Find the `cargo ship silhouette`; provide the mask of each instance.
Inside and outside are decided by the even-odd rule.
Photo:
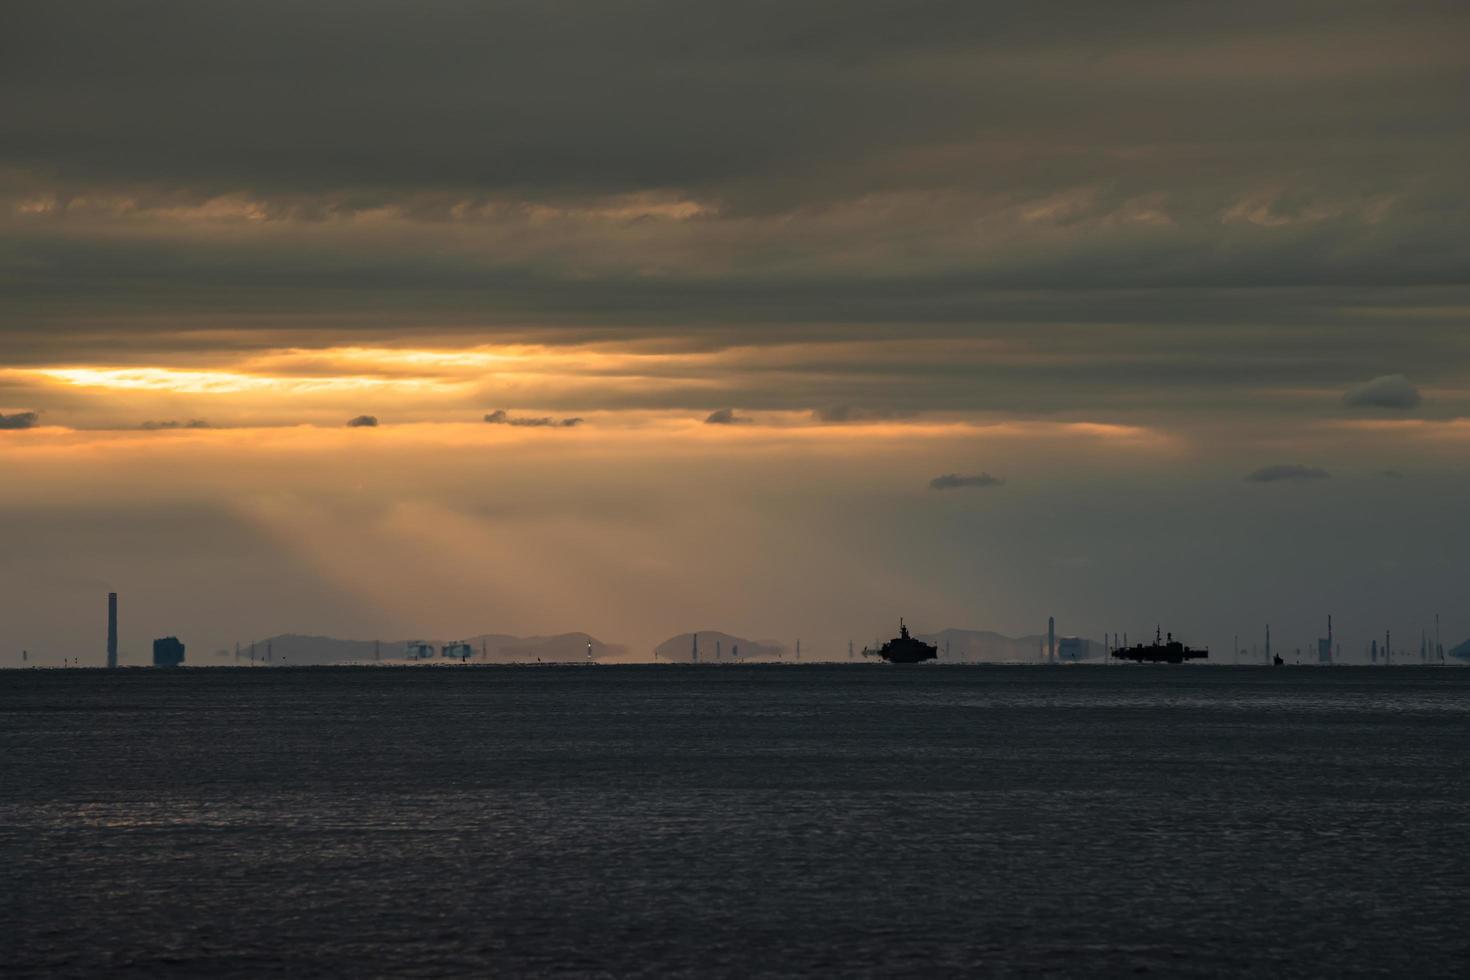
[[[1141,643],[1117,649],[1112,652],[1112,658],[1130,660],[1142,663],[1167,663],[1176,664],[1195,659],[1208,659],[1208,649],[1193,649],[1172,638],[1172,633],[1168,634],[1167,640],[1161,640],[1158,629],[1153,644],[1145,645]]]
[[[876,651],[865,648],[862,652],[864,656],[877,656],[890,663],[912,664],[937,659],[938,653],[936,645],[926,643],[911,636],[902,619],[900,619],[900,636],[885,643]]]

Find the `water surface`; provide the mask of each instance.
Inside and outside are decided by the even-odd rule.
[[[580,975],[1265,973],[1463,975],[1469,967],[1470,670],[1417,668],[1365,669],[863,666],[340,668],[0,672],[0,952],[6,976],[297,976]]]

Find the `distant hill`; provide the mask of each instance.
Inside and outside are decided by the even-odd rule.
[[[698,631],[700,663],[727,662],[755,662],[788,659],[786,647],[773,641],[755,641],[718,631]],[[662,662],[692,663],[694,633],[683,633],[669,639],[654,648],[655,659]]]
[[[1470,661],[1470,639],[1468,639],[1451,649],[1445,651],[1446,657],[1459,659],[1465,661]]]
[[[629,659],[629,650],[623,646],[605,643],[585,633],[576,632],[549,636],[521,637],[503,634],[482,634],[465,639],[472,651],[471,662],[586,662],[589,642],[594,660],[609,662]],[[398,661],[408,658],[407,640],[350,640],[321,636],[283,634],[254,642],[256,662],[268,662],[278,665],[311,665],[353,662]],[[237,661],[233,651],[219,651],[215,657],[233,662],[249,663],[250,648],[242,645]],[[424,638],[434,651],[434,659],[442,659],[439,652],[451,641]]]

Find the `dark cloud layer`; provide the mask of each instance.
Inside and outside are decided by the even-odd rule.
[[[1465,288],[1470,260],[1461,170],[1467,147],[1467,8],[1455,3],[1333,5],[1329,20],[1317,2],[1155,3],[818,2],[800,5],[657,0],[641,4],[274,1],[201,7],[183,0],[135,3],[11,3],[0,48],[0,167],[8,321],[78,329],[89,308],[111,334],[136,331],[164,316],[398,312],[422,329],[517,323],[670,333],[727,324],[767,340],[794,322],[985,334],[1007,317],[1171,322],[1120,294],[1101,307],[1078,290],[1163,290],[1194,318],[1208,314],[1196,290]]]
[[[1391,363],[1436,391],[1464,384],[1470,257],[1462,162],[1470,152],[1468,8],[1460,3],[1332,5],[1311,2],[1147,3],[825,0],[801,5],[655,0],[637,4],[281,1],[201,7],[183,0],[130,4],[18,0],[0,36],[0,359],[9,364],[199,356],[224,349],[504,337],[533,342],[653,340],[713,350],[799,341],[957,339],[1017,354],[1014,360],[939,358],[926,363],[875,353],[863,364],[803,364],[738,378],[729,394],[662,385],[626,390],[615,406],[691,409],[714,401],[815,414],[828,424],[947,410],[1037,413],[1253,410],[1242,389],[1340,391]]]
[[[484,416],[484,421],[493,424],[501,424],[519,427],[550,427],[569,428],[582,424],[584,420],[579,417],[570,417],[558,419],[547,417],[513,417],[503,410],[496,410]]]
[[[878,421],[910,417],[915,413],[886,408],[875,408],[846,404],[839,404],[813,410],[812,415],[815,421],[833,424],[866,421]]]
[[[1345,405],[1357,408],[1375,408],[1408,409],[1418,407],[1422,400],[1420,392],[1404,375],[1396,374],[1377,377],[1348,391],[1344,397]]]
[[[377,427],[379,423],[378,417],[371,415],[359,415],[348,420],[345,424],[349,427]]]
[[[1257,469],[1246,475],[1245,480],[1249,482],[1267,483],[1278,482],[1322,480],[1330,477],[1329,473],[1321,468],[1300,464],[1276,464]]]
[[[962,475],[954,473],[946,474],[933,478],[929,483],[930,489],[937,490],[968,488],[985,488],[1003,485],[1006,480],[993,476],[988,473],[983,472],[975,475]]]
[[[263,1],[202,9],[183,0],[133,4],[20,2],[10,6],[4,59],[13,100],[3,129],[12,162],[71,176],[156,181],[213,190],[343,191],[347,206],[370,207],[408,187],[510,192],[533,198],[680,187],[747,209],[778,208],[920,181],[949,186],[981,159],[997,187],[1024,188],[1094,176],[1104,164],[1122,193],[1203,152],[1260,167],[1274,148],[1243,140],[1228,151],[1218,139],[1241,122],[1300,156],[1379,158],[1357,128],[1365,116],[1392,122],[1399,140],[1421,142],[1459,106],[1448,84],[1462,73],[1463,8],[1447,3],[1336,6],[1327,25],[1317,3],[1117,3],[1104,10],[1083,0],[1035,3],[833,0],[802,4],[654,0],[633,5],[432,2]],[[1311,210],[1313,196],[1299,193],[1281,199],[1269,213],[1286,216]],[[1351,111],[1324,112],[1332,94],[1359,94]],[[1129,147],[1153,150],[1121,167],[1107,156]]]
[[[140,424],[139,428],[148,431],[186,429],[202,429],[210,427],[208,422],[203,419],[196,418],[185,420],[147,420]],[[347,424],[352,425],[357,420],[353,420]]]
[[[32,411],[7,414],[0,413],[0,430],[15,430],[32,428],[39,424],[39,413]]]
[[[723,408],[711,412],[704,420],[706,424],[722,425],[750,424],[753,420],[747,417],[738,416],[733,408]]]

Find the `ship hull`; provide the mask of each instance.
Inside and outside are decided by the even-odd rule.
[[[929,652],[911,653],[906,651],[896,654],[880,653],[884,662],[898,664],[917,664],[937,659],[937,651]]]
[[[912,636],[900,619],[900,636],[887,642],[877,651],[864,650],[864,656],[876,655],[887,663],[913,664],[936,659],[938,653],[936,645],[926,643]]]
[[[1136,654],[1125,651],[1113,652],[1113,658],[1140,663],[1171,664],[1181,664],[1187,660],[1206,659],[1208,654],[1198,652],[1192,652],[1183,655],[1166,653],[1157,655],[1149,653]]]

